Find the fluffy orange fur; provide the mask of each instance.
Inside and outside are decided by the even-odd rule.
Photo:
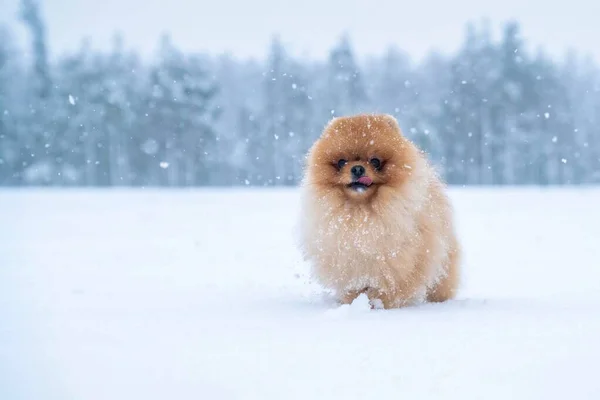
[[[459,245],[454,228],[452,210],[442,182],[419,149],[403,135],[395,118],[388,115],[376,114],[334,118],[325,128],[322,134],[309,151],[303,184],[301,246],[306,259],[312,264],[314,274],[320,283],[334,290],[340,303],[351,303],[360,293],[366,293],[373,307],[396,308],[425,301],[442,302],[455,297],[459,280]],[[353,189],[351,169],[355,164],[365,168],[365,175],[371,178],[372,184],[362,191]],[[347,160],[346,164],[339,168],[338,160]],[[375,168],[374,158],[380,160],[379,168]]]

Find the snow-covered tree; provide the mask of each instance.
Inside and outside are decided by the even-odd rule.
[[[595,63],[568,56],[566,62],[557,62],[541,52],[529,53],[516,22],[507,23],[499,40],[493,39],[488,25],[468,27],[463,44],[457,53],[443,56],[433,53],[417,64],[397,47],[367,59],[355,55],[348,37],[342,37],[323,61],[294,57],[281,40],[273,39],[267,59],[242,60],[232,55],[210,56],[184,53],[165,36],[154,59],[143,59],[124,47],[124,40],[117,36],[110,51],[96,51],[85,41],[79,50],[50,58],[47,51],[45,29],[38,0],[21,0],[21,20],[31,34],[30,57],[20,58],[10,35],[0,28],[0,185],[87,185],[94,186],[123,185],[195,186],[216,185],[293,185],[300,180],[305,154],[331,117],[362,112],[384,112],[396,115],[405,134],[423,148],[451,184],[574,184],[600,182],[600,70]]]
[[[264,108],[262,120],[264,126],[264,135],[253,139],[259,141],[262,147],[260,159],[264,162],[264,174],[270,184],[281,185],[290,185],[298,182],[302,164],[301,155],[307,149],[306,142],[301,139],[311,131],[308,123],[311,119],[312,112],[311,108],[312,104],[308,98],[307,89],[308,83],[306,73],[300,64],[289,57],[280,41],[276,38],[272,43],[268,62],[268,66],[264,81]]]
[[[213,179],[218,172],[213,166],[219,161],[216,155],[216,144],[218,137],[213,128],[215,119],[218,118],[218,107],[212,102],[219,88],[204,68],[203,61],[200,57],[185,55],[172,44],[170,38],[165,36],[161,42],[158,56],[160,61],[150,69],[149,87],[145,98],[143,128],[144,135],[139,137],[141,149],[146,155],[140,168],[146,171],[146,178],[149,183],[176,186],[206,185],[216,183]]]
[[[14,124],[14,117],[10,109],[10,104],[11,98],[9,93],[10,91],[11,73],[15,73],[11,68],[11,61],[14,57],[13,50],[10,45],[11,39],[8,31],[4,27],[0,26],[0,184],[8,185],[13,182],[13,175],[16,171],[18,167],[16,164],[18,160],[19,138],[16,134]]]
[[[17,179],[28,183],[51,185],[60,172],[56,167],[56,154],[52,146],[60,133],[57,129],[55,123],[55,115],[52,108],[54,103],[57,99],[54,97],[51,70],[48,59],[46,30],[39,4],[36,0],[21,0],[21,17],[31,34],[31,50],[33,61],[33,68],[29,69],[26,90],[30,94],[28,106],[29,115],[24,121],[24,125],[20,127],[21,146],[19,164],[22,169]]]
[[[330,52],[328,63],[328,91],[324,99],[326,106],[325,112],[335,116],[342,116],[366,111],[368,102],[367,94],[363,75],[354,55],[350,40],[347,36],[343,36],[340,41]]]
[[[454,183],[471,184],[489,182],[489,172],[491,165],[489,146],[495,139],[494,133],[491,129],[491,112],[496,96],[493,89],[499,78],[497,63],[498,52],[492,43],[487,26],[479,33],[473,25],[468,25],[464,45],[451,63],[450,70],[451,74],[449,92],[443,96],[440,134],[445,151],[444,164],[448,179]]]

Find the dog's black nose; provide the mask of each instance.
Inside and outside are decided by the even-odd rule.
[[[351,172],[354,177],[358,178],[364,175],[365,173],[365,169],[363,166],[359,165],[356,165],[351,168]]]

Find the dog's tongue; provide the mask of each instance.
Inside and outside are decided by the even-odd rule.
[[[371,178],[367,176],[363,176],[357,180],[357,182],[366,186],[370,186],[372,184],[372,180]]]

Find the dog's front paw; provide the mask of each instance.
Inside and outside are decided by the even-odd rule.
[[[369,299],[372,309],[388,309],[396,307],[394,297],[388,293],[380,289],[376,288],[367,288],[364,292]]]
[[[351,304],[362,292],[363,291],[355,290],[347,290],[343,292],[340,294],[339,299],[340,304]]]
[[[371,306],[371,309],[385,309],[383,302],[381,299],[376,298],[369,301]]]

